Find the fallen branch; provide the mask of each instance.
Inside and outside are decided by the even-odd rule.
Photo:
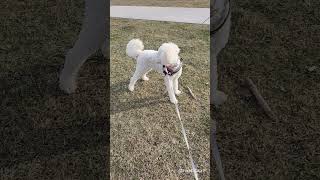
[[[250,90],[253,94],[257,100],[259,104],[263,109],[268,116],[272,119],[275,119],[275,115],[272,111],[271,109],[262,96],[258,90],[256,86],[252,81],[250,78],[246,78],[246,83],[248,86]]]

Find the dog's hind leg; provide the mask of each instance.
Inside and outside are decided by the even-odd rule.
[[[107,23],[106,25],[107,17],[107,0],[86,0],[86,10],[85,19],[79,37],[74,46],[67,54],[64,66],[59,78],[60,88],[67,93],[73,93],[76,88],[76,78],[79,70],[82,65],[90,55],[91,55],[101,47],[105,48],[103,43],[106,42],[107,36]]]
[[[153,69],[148,69],[150,70],[146,70],[148,71],[142,75],[141,79],[145,81],[148,81],[149,79],[147,76],[147,74]]]
[[[144,75],[149,69],[142,66],[142,64],[140,67],[138,63],[135,71],[135,72],[132,77],[131,76],[130,82],[128,87],[130,91],[133,91],[134,89],[135,84],[137,81],[138,80],[143,76],[141,75]]]

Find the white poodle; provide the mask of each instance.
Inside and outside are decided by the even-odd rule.
[[[60,88],[67,93],[73,93],[76,88],[76,79],[79,69],[89,56],[99,49],[101,49],[107,59],[109,48],[108,44],[107,23],[109,11],[107,11],[108,1],[104,0],[85,0],[85,19],[79,37],[74,46],[67,54],[64,66],[59,78]],[[224,47],[228,41],[231,23],[231,15],[227,16],[230,5],[229,0],[214,0],[211,9],[218,12],[216,17],[211,17],[211,27],[215,30],[215,26],[219,27],[216,32],[211,33],[211,54],[210,76],[211,86],[210,104],[219,105],[226,101],[227,96],[222,92],[218,90],[217,56]],[[160,55],[162,53],[155,51],[147,50],[140,54],[145,58],[142,59],[148,59],[143,66],[139,63],[144,60],[137,60],[137,66],[145,67],[151,62],[160,61],[160,56],[156,61],[156,54]],[[169,80],[165,80],[169,86],[173,86],[176,88],[175,93],[179,94],[177,78],[181,72],[176,75],[170,76]],[[138,55],[143,49],[143,43],[136,43],[138,48],[136,52],[134,46],[131,49],[131,53]],[[165,43],[161,51],[163,52],[170,47],[175,47],[179,52],[178,47],[172,43]],[[168,90],[171,102],[177,102],[173,92]],[[162,73],[162,66],[153,65],[154,67],[152,68]],[[133,76],[130,90],[133,90],[135,82]],[[145,80],[149,79],[144,75],[134,78],[140,78],[141,76]],[[172,60],[167,58],[165,61],[169,62]],[[178,52],[174,54],[178,57]],[[180,62],[177,57],[176,61]],[[168,65],[167,69],[171,69]],[[137,58],[135,55],[133,58]]]
[[[164,82],[169,95],[170,101],[177,105],[178,101],[174,95],[180,95],[181,93],[178,88],[178,80],[182,73],[182,64],[180,60],[179,54],[180,50],[176,44],[170,42],[162,44],[157,51],[153,50],[144,50],[144,46],[141,40],[137,39],[133,39],[127,44],[126,51],[127,55],[132,58],[136,59],[136,69],[133,75],[130,80],[129,86],[128,87],[130,91],[133,91],[136,81],[141,78],[144,80],[148,80],[150,79],[146,76],[149,71],[153,69],[160,73],[164,75]]]

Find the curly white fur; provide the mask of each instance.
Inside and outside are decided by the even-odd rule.
[[[172,64],[176,63],[176,60],[179,59],[178,53],[179,55],[180,50],[176,44],[169,42],[170,43],[165,43],[160,46],[158,50],[162,65],[163,64]]]
[[[134,90],[134,86],[138,79],[142,78],[144,80],[150,80],[147,76],[148,72],[153,69],[163,75],[163,65],[167,66],[167,67],[175,65],[180,63],[180,59],[179,54],[180,50],[176,44],[170,42],[162,44],[157,51],[153,50],[143,50],[144,46],[141,40],[137,39],[132,39],[127,45],[126,52],[129,57],[136,59],[137,63],[136,64],[136,69],[133,75],[130,80],[129,87],[130,92]],[[164,78],[165,83],[169,96],[171,102],[175,104],[179,102],[174,95],[180,95],[181,93],[178,88],[178,79],[182,73],[182,67],[178,72],[171,76],[167,75]]]
[[[129,57],[136,59],[139,54],[143,51],[144,47],[144,46],[141,40],[137,39],[132,39],[127,45],[126,52]]]

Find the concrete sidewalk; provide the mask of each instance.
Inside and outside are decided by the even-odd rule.
[[[180,22],[184,23],[205,24],[210,24],[210,18],[209,20],[210,12],[210,8],[191,8],[169,7],[161,7],[141,6],[111,6],[110,13],[110,17],[124,18],[133,19],[150,20],[161,21]]]

